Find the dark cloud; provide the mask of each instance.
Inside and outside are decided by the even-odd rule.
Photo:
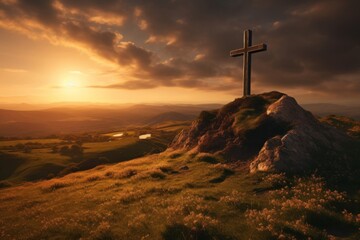
[[[18,0],[16,5],[14,6],[18,9],[28,18],[32,18],[37,20],[42,23],[48,25],[55,25],[59,22],[58,13],[54,7],[53,2],[54,1],[34,0]]]
[[[115,61],[117,55],[115,51],[114,46],[116,43],[117,36],[114,32],[106,31],[100,31],[92,28],[82,23],[74,22],[65,22],[61,27],[63,35],[68,39],[70,39],[84,45],[89,48],[89,49],[106,58]]]
[[[205,53],[207,60],[223,66],[239,64],[239,60],[228,58],[227,54],[230,49],[241,47],[242,43],[242,30],[248,28],[254,28],[254,42],[267,41],[270,50],[265,54],[254,55],[254,71],[257,75],[259,81],[264,81],[264,84],[288,87],[304,86],[316,90],[323,91],[329,88],[323,88],[323,83],[330,82],[335,89],[343,84],[340,75],[351,73],[359,74],[360,38],[359,26],[354,23],[359,22],[360,18],[356,11],[360,5],[357,1],[304,1],[300,2],[278,1],[221,1],[197,1],[186,4],[182,1],[178,4],[172,2],[164,8],[165,15],[160,9],[144,4],[142,17],[148,22],[148,30],[151,35],[165,39],[173,34],[177,37],[177,41],[169,47],[173,52],[182,50],[189,51],[193,50]],[[172,16],[167,19],[166,24],[162,24],[161,16]],[[217,76],[218,71],[208,71],[210,75]],[[221,76],[236,76],[226,74]],[[180,24],[176,19],[181,19]]]
[[[357,11],[360,7],[359,1],[320,0],[316,1],[254,0],[250,1],[230,0],[225,1],[213,0],[136,0],[132,1],[118,0],[60,0],[54,1],[26,0],[0,2],[2,27],[9,23],[27,34],[51,34],[64,41],[74,42],[91,52],[122,67],[128,67],[131,81],[119,80],[119,84],[102,87],[131,89],[152,88],[159,86],[173,86],[226,91],[230,91],[241,86],[241,59],[229,58],[229,50],[242,47],[242,30],[250,28],[254,30],[253,43],[266,42],[269,47],[266,53],[256,54],[253,59],[253,77],[259,86],[290,88],[302,88],[317,92],[337,94],[340,86],[351,94],[358,95],[360,73],[360,16]],[[124,22],[108,21],[106,25],[101,20],[112,19],[116,17],[123,18]],[[39,24],[36,29],[28,23],[29,19]],[[97,17],[95,23],[92,17]]]
[[[102,88],[121,89],[135,90],[140,89],[149,89],[157,87],[154,83],[150,81],[145,81],[135,80],[133,81],[127,81],[123,83],[118,84],[106,85],[107,86],[102,85],[98,85],[90,86],[92,88]]]

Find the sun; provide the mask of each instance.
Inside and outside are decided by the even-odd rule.
[[[88,79],[86,75],[79,71],[69,71],[57,75],[57,87],[53,88],[54,92],[53,98],[57,101],[63,102],[83,102],[87,101],[93,97],[92,91],[87,87]]]
[[[82,80],[75,77],[69,77],[61,80],[59,86],[61,87],[57,90],[59,90],[56,94],[57,98],[62,100],[59,101],[83,101],[88,98],[87,90],[84,87]]]
[[[80,87],[80,82],[78,80],[72,79],[67,79],[65,80],[64,80],[63,84],[62,84],[64,88],[66,88],[71,89]]]

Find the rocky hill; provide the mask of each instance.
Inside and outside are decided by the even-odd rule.
[[[198,118],[194,121],[189,129],[185,129],[175,138],[170,147],[174,149],[181,149],[196,153],[203,152],[215,154],[222,157],[225,162],[245,162],[249,163],[250,172],[275,170],[293,172],[302,171],[314,165],[319,158],[323,159],[332,156],[341,156],[340,160],[346,161],[346,157],[343,153],[345,145],[353,140],[344,133],[331,126],[322,124],[310,113],[298,105],[295,99],[283,93],[277,92],[271,92],[237,99],[218,110],[210,111],[203,111]]]

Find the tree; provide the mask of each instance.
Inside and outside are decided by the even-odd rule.
[[[66,145],[61,147],[59,152],[60,152],[61,155],[68,155],[69,153],[69,146]]]
[[[73,156],[78,156],[83,154],[83,149],[80,145],[76,144],[73,144],[70,149],[70,155]]]
[[[31,153],[32,152],[32,148],[30,146],[26,145],[23,149],[23,152],[26,153]]]

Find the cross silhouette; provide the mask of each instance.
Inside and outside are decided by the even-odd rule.
[[[244,86],[243,95],[246,96],[250,95],[251,89],[251,54],[257,52],[266,51],[267,47],[267,45],[263,43],[261,44],[256,45],[252,45],[252,31],[250,30],[246,30],[245,29],[243,38],[244,40],[244,46],[243,48],[230,51],[230,56],[232,57],[236,57],[244,55],[243,62],[243,76]]]

